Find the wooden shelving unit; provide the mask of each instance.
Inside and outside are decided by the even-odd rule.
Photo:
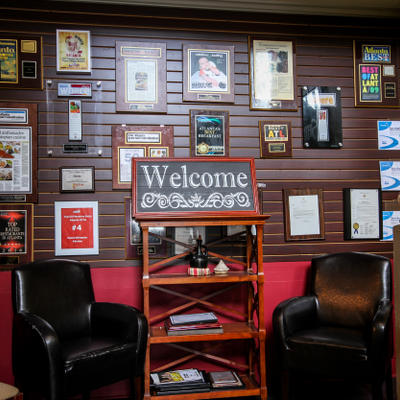
[[[263,400],[267,399],[265,356],[265,346],[264,301],[263,290],[264,282],[262,240],[264,223],[270,217],[266,215],[256,215],[249,217],[245,216],[209,217],[195,218],[179,217],[148,219],[142,217],[137,219],[142,229],[143,251],[143,268],[144,312],[150,325],[146,356],[144,386],[144,399],[187,400],[259,396]],[[226,264],[235,263],[241,270],[230,271],[225,275],[215,275],[200,277],[195,277],[182,273],[163,273],[159,271],[168,264],[186,255],[188,251],[150,264],[148,247],[149,243],[149,228],[155,226],[169,227],[192,226],[226,226],[229,225],[245,225],[247,230],[246,249],[246,262],[236,260],[227,255],[216,253],[209,250],[209,256],[223,259]],[[189,356],[171,362],[166,365],[165,369],[180,369],[179,364],[198,356],[227,365],[227,369],[233,369],[239,365],[234,361],[206,352],[194,350],[187,346],[195,342],[219,343],[234,340],[249,341],[249,351],[244,373],[239,372],[245,385],[244,389],[218,390],[202,393],[191,393],[169,396],[158,396],[151,393],[150,388],[150,373],[162,371],[164,366],[151,371],[151,353],[153,345],[165,345],[178,350],[188,352]],[[224,332],[219,334],[172,336],[168,336],[164,327],[154,325],[154,321],[167,318],[178,311],[182,313],[197,304],[217,313],[229,310],[224,304],[212,302],[212,298],[202,299],[179,293],[180,297],[186,299],[187,303],[169,310],[165,310],[161,315],[155,316],[151,314],[150,297],[150,288],[173,294],[167,285],[200,285],[222,284],[231,285],[247,285],[247,310],[242,316],[242,321],[223,323]],[[256,235],[252,234],[251,226],[256,226]],[[243,369],[242,362],[239,369]],[[163,240],[172,240],[167,238]]]

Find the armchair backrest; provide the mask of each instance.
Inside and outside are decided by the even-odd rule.
[[[391,267],[390,260],[385,257],[367,253],[350,252],[325,255],[313,258],[311,266],[311,292],[317,297],[319,322],[323,325],[338,325],[357,328],[363,328],[370,324],[380,301],[391,299]]]
[[[90,330],[89,314],[91,305],[94,300],[92,283],[89,264],[73,260],[59,259],[49,259],[34,262],[17,267],[12,271],[12,290],[14,313],[25,312],[36,314],[45,320],[54,328],[60,339],[66,339],[89,334]]]

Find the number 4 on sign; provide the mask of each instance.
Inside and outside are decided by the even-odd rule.
[[[78,225],[73,225],[72,228],[73,231],[77,230],[81,231],[82,229],[81,225],[76,226]]]

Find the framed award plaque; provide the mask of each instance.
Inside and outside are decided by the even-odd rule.
[[[33,261],[33,204],[0,204],[0,269],[9,269],[15,266]]]
[[[191,157],[202,156],[216,156],[229,157],[229,111],[199,110],[190,110]]]
[[[263,158],[286,157],[290,157],[292,152],[291,123],[282,121],[259,121],[260,145],[260,157]]]
[[[382,41],[372,40],[353,40],[353,47],[354,75],[354,95],[356,107],[400,107],[399,96],[400,92],[398,87],[399,75],[400,54],[396,43],[389,40]]]
[[[116,112],[159,112],[164,113],[167,111],[166,90],[166,43],[138,42],[130,42],[116,41]]]
[[[131,189],[131,162],[132,158],[141,158],[145,157],[158,158],[164,158],[173,157],[173,126],[133,126],[116,126],[112,127],[112,147],[113,169],[113,189]]]

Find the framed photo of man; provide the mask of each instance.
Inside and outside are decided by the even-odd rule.
[[[196,43],[197,44],[183,44],[183,101],[222,102],[234,102],[234,79],[233,75],[234,55],[234,46],[225,46]]]

